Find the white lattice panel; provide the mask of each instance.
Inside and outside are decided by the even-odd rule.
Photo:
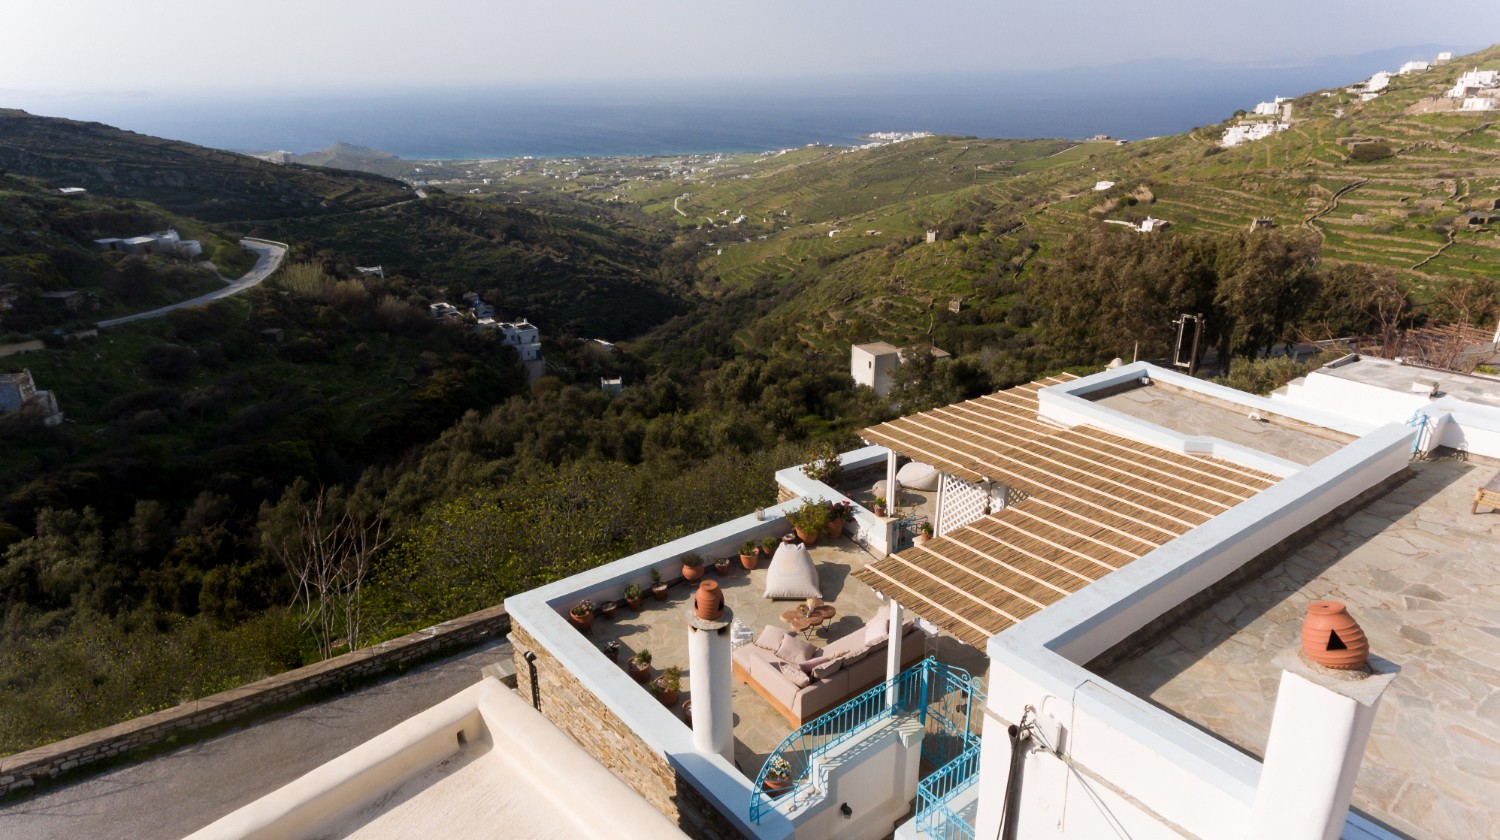
[[[941,491],[940,518],[936,525],[935,533],[940,535],[968,524],[987,514],[988,492],[982,487],[943,473]]]

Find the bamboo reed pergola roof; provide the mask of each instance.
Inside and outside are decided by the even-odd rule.
[[[1066,374],[864,429],[862,437],[969,482],[997,482],[1025,495],[995,513],[854,572],[856,578],[968,643],[982,647],[989,637],[1183,534],[1280,480],[1275,476],[1221,460],[1173,452],[1087,426],[1064,428],[1038,419],[1038,390],[1077,378]]]

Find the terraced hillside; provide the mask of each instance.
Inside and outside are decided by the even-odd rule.
[[[592,194],[596,200],[627,201],[679,231],[678,244],[699,263],[705,296],[743,294],[748,288],[780,290],[774,309],[739,334],[743,344],[760,343],[755,335],[789,335],[814,348],[876,338],[907,342],[928,335],[949,308],[981,307],[977,320],[1011,319],[1024,328],[1034,313],[1012,313],[1010,296],[983,294],[1000,276],[1024,275],[1034,252],[1103,219],[1138,223],[1149,215],[1172,223],[1166,233],[1233,233],[1264,217],[1280,228],[1308,228],[1320,238],[1323,261],[1375,264],[1398,270],[1418,289],[1453,280],[1500,276],[1500,224],[1468,224],[1462,213],[1494,209],[1500,187],[1500,112],[1432,112],[1459,73],[1474,66],[1500,68],[1500,48],[1493,47],[1420,74],[1396,77],[1379,97],[1367,103],[1345,88],[1310,92],[1290,102],[1290,129],[1228,150],[1217,145],[1227,122],[1182,134],[1121,145],[1106,142],[1006,141],[935,137],[855,151],[816,146],[772,155],[740,156],[670,178],[605,184]],[[1097,181],[1113,181],[1115,186],[1096,192]]]

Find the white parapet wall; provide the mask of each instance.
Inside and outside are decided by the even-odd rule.
[[[1054,748],[1030,751],[1022,772],[1019,836],[1028,838],[1129,836],[1135,838],[1243,838],[1254,801],[1261,765],[1232,746],[1115,686],[1084,667],[1087,662],[1318,519],[1405,468],[1415,430],[1397,423],[1381,427],[1162,547],[990,640],[991,686],[981,758],[979,837],[998,836],[1012,754],[1005,731],[1029,710],[1056,724]]]

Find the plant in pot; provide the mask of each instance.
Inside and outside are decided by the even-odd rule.
[[[646,684],[650,676],[652,655],[649,650],[643,648],[636,653],[626,664],[627,672],[637,683]]]
[[[690,729],[693,725],[692,720],[692,700],[689,698],[682,703],[682,715],[685,722]]]
[[[618,602],[613,600],[609,600],[602,603],[599,607],[599,615],[606,619],[612,619],[618,608]]]
[[[832,539],[842,536],[844,528],[846,522],[852,520],[854,515],[851,502],[844,502],[828,503],[829,515],[829,521],[825,529],[825,536]]]
[[[768,561],[774,555],[780,544],[780,539],[773,536],[767,536],[760,541],[760,554]]]
[[[933,535],[933,530],[930,522],[924,522],[919,526],[919,530],[914,540],[917,545],[925,544]]]
[[[831,510],[823,500],[809,498],[797,509],[788,514],[787,519],[792,524],[799,539],[808,546],[814,545],[828,526]]]
[[[643,596],[643,592],[642,588],[639,584],[631,583],[624,589],[623,596],[626,604],[633,610],[640,610]]]
[[[653,598],[659,601],[663,600],[667,597],[668,585],[662,581],[660,571],[653,568],[651,572],[652,585],[650,591]]]
[[[681,682],[682,669],[677,666],[671,666],[664,669],[661,674],[652,682],[657,690],[656,695],[659,701],[669,707],[675,705],[679,697]]]
[[[739,559],[743,567],[747,570],[752,570],[757,567],[759,559],[759,551],[757,542],[753,539],[749,539],[741,547],[739,551]]]
[[[792,770],[790,763],[786,758],[780,755],[776,755],[768,761],[763,784],[763,790],[773,797],[787,792],[792,786],[791,774]]]
[[[734,558],[730,557],[725,557],[717,560],[713,564],[716,572],[721,576],[729,576],[731,565]]]
[[[886,500],[884,496],[875,496],[873,500],[873,511],[876,517],[885,518],[887,514],[886,504]]]
[[[601,652],[612,662],[618,662],[618,654],[621,646],[619,640],[609,640],[599,645]]]
[[[575,625],[581,630],[587,631],[593,625],[595,604],[591,600],[583,599],[570,610],[570,617]]]
[[[815,452],[812,459],[801,467],[801,471],[807,477],[830,486],[837,480],[841,472],[841,458],[833,446],[828,443],[823,443]]]
[[[684,554],[681,558],[683,579],[690,581],[694,581],[700,579],[704,572],[704,561],[701,556],[692,552]]]

